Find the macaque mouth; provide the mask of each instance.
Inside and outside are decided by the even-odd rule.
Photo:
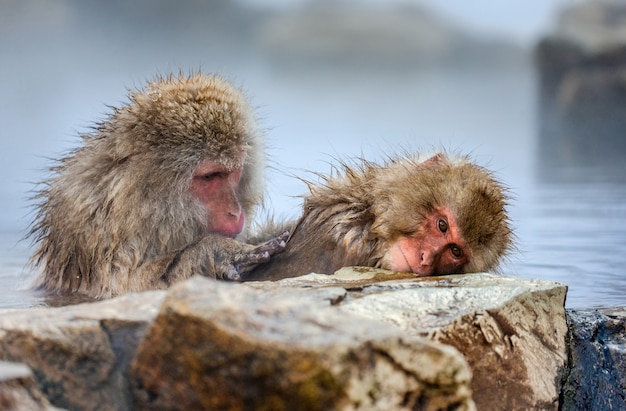
[[[402,247],[398,248],[400,249],[401,254],[405,261],[407,266],[410,268],[410,271],[420,277],[434,275],[431,273],[426,273],[420,272],[413,267],[409,261]]]
[[[463,274],[463,270],[462,267],[455,267],[448,269],[443,269],[439,267],[432,267],[432,265],[425,265],[423,270],[417,269],[410,263],[406,255],[404,249],[400,248],[401,255],[405,262],[407,267],[409,267],[411,272],[419,277],[438,276],[450,275],[457,274]]]

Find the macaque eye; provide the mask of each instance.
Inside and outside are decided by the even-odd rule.
[[[220,178],[225,176],[225,173],[223,172],[211,172],[213,173],[209,173],[201,175],[200,178],[201,178],[208,181]]]
[[[460,247],[454,244],[453,243],[450,247],[451,252],[454,257],[459,258],[463,256],[463,253]]]
[[[446,233],[447,232],[449,227],[447,222],[443,219],[439,219],[437,223],[438,224],[438,228],[442,233]]]

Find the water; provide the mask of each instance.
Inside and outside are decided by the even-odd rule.
[[[518,233],[523,249],[513,267],[517,275],[550,279],[566,283],[569,287],[566,306],[573,308],[584,308],[602,306],[626,305],[626,255],[625,251],[626,237],[626,186],[617,184],[566,184],[538,186],[534,189],[532,201],[525,217],[518,222]]]
[[[268,170],[268,208],[279,216],[292,217],[299,214],[299,196],[307,189],[295,176],[315,177],[305,170],[327,173],[336,156],[343,159],[360,155],[374,161],[390,153],[444,147],[470,154],[476,162],[495,171],[515,196],[510,208],[516,233],[518,250],[504,267],[504,274],[560,281],[570,286],[566,305],[571,308],[626,305],[626,186],[615,183],[590,183],[543,184],[536,177],[537,159],[536,81],[529,54],[521,64],[384,68],[362,66],[340,67],[295,64],[287,67],[249,44],[234,53],[222,51],[224,45],[204,40],[208,35],[191,22],[188,30],[143,33],[131,43],[107,36],[93,15],[83,13],[50,31],[36,32],[43,24],[15,24],[16,32],[0,41],[2,88],[0,101],[6,109],[1,111],[0,165],[6,180],[0,192],[0,309],[25,307],[43,303],[42,298],[27,289],[34,275],[25,265],[30,253],[29,243],[21,241],[29,221],[29,191],[43,176],[49,158],[78,143],[76,131],[84,131],[107,112],[105,104],[115,105],[125,100],[125,87],[137,87],[157,72],[202,67],[204,71],[219,71],[246,89],[266,128],[272,169]],[[159,24],[139,25],[131,30],[153,30]],[[24,32],[36,36],[30,44]],[[121,28],[117,35],[123,38],[128,31]],[[44,60],[47,76],[40,76]]]
[[[35,306],[43,303],[43,298],[36,293],[31,291],[29,286],[32,280],[32,276],[25,268],[25,263],[29,255],[29,250],[24,243],[19,242],[19,233],[15,232],[4,232],[0,234],[0,310],[5,309],[14,309]]]
[[[515,197],[510,208],[516,232],[518,250],[504,267],[504,274],[560,281],[570,286],[566,305],[571,308],[626,305],[626,246],[626,186],[608,183],[541,184],[534,176],[533,110],[534,100],[532,71],[526,69],[507,73],[470,73],[466,71],[426,72],[388,76],[372,73],[377,79],[374,83],[365,73],[361,78],[309,74],[310,84],[297,76],[288,80],[279,72],[258,67],[254,81],[265,86],[257,90],[257,100],[264,98],[269,101],[262,110],[275,126],[269,133],[274,170],[269,173],[271,202],[269,208],[286,217],[298,215],[300,199],[291,197],[305,192],[303,184],[289,174],[308,175],[304,170],[328,172],[334,156],[362,155],[373,160],[400,148],[444,146],[472,152],[477,161],[492,168],[511,190]],[[39,297],[27,291],[29,272],[23,268],[29,253],[28,242],[15,243],[22,233],[15,231],[1,234],[0,308],[14,308],[40,303]]]
[[[566,306],[570,308],[584,308],[626,305],[626,255],[625,251],[626,235],[626,186],[609,184],[594,185],[584,184],[569,184],[563,185],[535,186],[524,194],[524,199],[519,199],[513,210],[517,216],[515,224],[519,250],[505,266],[503,274],[563,282],[569,286]],[[18,233],[3,233],[0,237],[0,308],[19,308],[43,303],[42,297],[28,291],[29,273],[23,269],[30,250],[25,243],[13,244]]]

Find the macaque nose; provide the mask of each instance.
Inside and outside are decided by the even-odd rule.
[[[433,253],[432,253],[428,251],[421,251],[420,254],[420,264],[423,266],[431,266],[433,263]]]
[[[227,219],[230,220],[234,221],[238,221],[243,218],[243,211],[239,203],[237,203],[232,205],[231,209],[227,212]]]
[[[225,219],[224,219],[216,230],[216,231],[225,236],[233,238],[237,236],[243,229],[245,222],[245,217],[243,211],[237,212],[230,211],[227,214]]]

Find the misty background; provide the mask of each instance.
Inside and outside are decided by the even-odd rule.
[[[270,161],[267,208],[279,217],[291,218],[300,214],[300,198],[307,187],[294,176],[316,179],[310,172],[329,173],[335,160],[362,157],[376,161],[396,152],[444,148],[469,154],[476,162],[494,171],[515,196],[510,208],[517,234],[519,250],[504,267],[505,274],[562,281],[570,285],[567,304],[571,307],[625,304],[626,188],[611,181],[544,184],[537,174],[537,81],[532,52],[537,41],[552,29],[560,8],[577,2],[562,0],[534,0],[513,4],[482,1],[294,1],[214,0],[153,1],[1,0],[0,5],[0,165],[4,178],[0,190],[0,307],[28,305],[31,297],[24,289],[32,275],[24,266],[30,253],[29,241],[22,241],[34,212],[29,198],[55,159],[80,143],[79,135],[107,116],[110,107],[125,104],[128,89],[140,88],[158,74],[198,71],[220,74],[245,90],[266,133]]]

